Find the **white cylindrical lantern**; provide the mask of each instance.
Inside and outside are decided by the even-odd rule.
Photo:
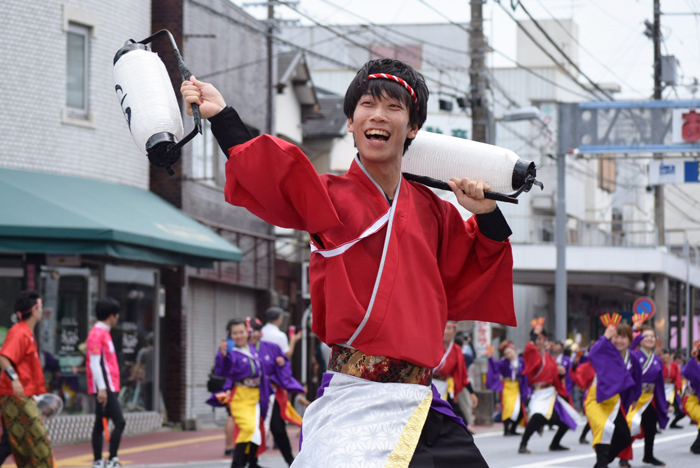
[[[445,182],[449,181],[452,177],[476,179],[482,179],[490,185],[493,192],[507,193],[519,189],[525,182],[527,175],[534,175],[535,168],[533,163],[522,160],[513,151],[492,145],[424,131],[419,131],[402,159],[402,172],[428,177]]]
[[[182,139],[184,132],[180,109],[167,70],[157,54],[152,52],[142,44],[135,43],[127,45],[118,52],[114,61],[114,73],[115,89],[133,138],[139,150],[148,155],[155,152],[162,152]]]

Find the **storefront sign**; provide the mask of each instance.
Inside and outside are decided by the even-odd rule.
[[[477,358],[485,357],[487,354],[487,349],[491,342],[491,322],[484,322],[476,321],[474,329],[474,347],[476,352]]]
[[[77,319],[70,317],[66,317],[60,320],[60,325],[59,348],[60,352],[66,354],[78,351],[79,337],[79,325]]]
[[[122,336],[122,352],[126,357],[136,354],[139,342],[138,335],[138,329],[136,324],[131,322],[125,322],[121,324]]]

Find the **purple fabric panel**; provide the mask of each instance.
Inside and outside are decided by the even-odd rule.
[[[215,360],[214,374],[220,376],[226,376],[229,370],[226,368],[227,362],[226,358],[222,355],[220,349],[217,353]]]
[[[665,429],[668,422],[668,402],[665,395],[663,372],[663,363],[660,358],[661,357],[655,355],[652,367],[648,373],[653,370],[656,371],[655,394],[656,411],[661,429]]]
[[[634,380],[628,371],[622,356],[609,339],[602,337],[592,347],[589,354],[592,364],[596,372],[597,378],[596,400],[599,404],[607,400],[615,395],[620,394],[635,384]],[[629,357],[634,360],[634,355]]]
[[[207,404],[214,407],[223,407],[224,405],[219,402],[219,401],[214,394],[211,394],[209,398],[206,401]]]
[[[260,341],[259,343],[259,352],[261,361],[265,375],[269,378],[271,382],[283,388],[290,393],[304,393],[303,387],[293,376],[290,362],[286,355],[282,351],[276,343]],[[282,357],[285,361],[285,366],[279,366],[276,361],[277,357]]]
[[[653,360],[646,373],[642,373],[641,378],[641,384],[651,383],[655,384],[654,399],[655,406],[660,426],[664,429],[668,421],[668,403],[665,398],[663,372],[663,365],[660,357],[654,355],[652,358]],[[642,371],[647,358],[643,351],[631,351],[633,357],[639,364]]]
[[[560,400],[560,396],[558,394],[554,406],[554,411],[556,411],[560,418],[570,429],[575,430],[577,427],[577,423],[572,418],[569,414],[564,408]]]
[[[458,424],[462,426],[466,429],[468,428],[465,423],[460,417],[456,416],[449,402],[442,400],[435,386],[431,384],[433,397],[430,408],[448,417]]]
[[[502,370],[502,366],[503,360],[497,361],[491,357],[488,357],[488,364],[486,381],[485,383],[486,387],[494,391],[499,392],[503,391],[503,386],[501,380]],[[508,369],[510,369],[510,366],[508,362]]]
[[[700,364],[696,358],[691,357],[691,358],[685,366],[683,366],[681,373],[689,382],[692,387],[696,392],[700,392]]]
[[[323,397],[325,390],[329,385],[334,375],[326,372],[322,375],[322,379],[321,384],[317,391],[317,399]],[[303,419],[302,421],[302,425],[299,437],[299,450],[301,450],[303,438]]]
[[[317,398],[321,398],[323,395],[325,390],[329,385],[334,375],[335,374],[328,373],[324,373],[322,377],[322,380],[321,385],[317,391]]]
[[[526,375],[523,374],[523,370],[525,366],[524,360],[522,356],[519,356],[519,368],[518,373],[520,389],[521,399],[521,403],[524,404],[529,400],[532,393],[532,390],[530,386]]]
[[[642,339],[643,341],[643,337],[642,333],[637,333],[629,347],[630,350],[635,350],[640,346]]]
[[[661,380],[663,383],[663,371],[662,364],[658,356],[654,356],[654,360],[647,371],[647,372],[642,374],[642,378],[641,382],[644,384],[647,383],[657,383],[659,375],[661,375]],[[632,356],[637,360],[642,368],[642,370],[646,362],[647,358],[643,351],[639,350],[640,351],[631,351]]]
[[[630,355],[631,368],[628,372],[635,384],[621,393],[621,401],[623,407],[628,408],[640,398],[642,390],[641,379],[642,369],[638,361],[631,356]]]
[[[574,383],[570,373],[572,366],[572,361],[570,357],[566,356],[562,356],[562,366],[566,368],[565,384],[567,391],[567,393],[570,397],[572,394]]]

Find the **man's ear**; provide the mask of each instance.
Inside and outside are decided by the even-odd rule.
[[[354,133],[354,124],[352,118],[348,118],[347,127],[348,132],[350,133]]]
[[[411,139],[415,138],[416,135],[419,130],[419,128],[418,124],[414,124],[410,126],[409,127],[409,133],[407,134],[407,138]]]

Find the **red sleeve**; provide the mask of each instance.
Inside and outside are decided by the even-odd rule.
[[[674,382],[675,387],[677,392],[680,392],[682,389],[682,379],[681,375],[680,368],[676,362],[671,362],[671,365]]]
[[[533,376],[539,372],[542,366],[542,357],[539,351],[535,345],[531,341],[527,341],[523,354],[523,358],[525,365],[523,372],[528,378],[529,382],[533,383]]]
[[[591,362],[586,362],[570,372],[574,384],[582,390],[588,389],[591,385],[595,376],[595,371],[592,366]]]
[[[4,356],[10,360],[14,366],[18,366],[23,359],[26,349],[25,339],[24,335],[14,328],[17,326],[12,326],[8,332],[5,340],[0,351],[0,355]]]
[[[226,165],[225,199],[228,203],[245,208],[268,223],[282,227],[318,233],[341,224],[324,185],[311,163],[299,148],[280,139],[267,135],[262,135],[246,143],[232,147],[229,151],[230,157]]]
[[[512,251],[509,241],[499,242],[488,238],[481,233],[473,216],[465,222],[455,207],[447,202],[440,200],[442,211],[442,224],[438,260],[448,302],[448,320],[475,320],[499,323],[510,326],[518,326],[514,311],[512,270],[513,266]]]
[[[468,373],[465,362],[464,357],[461,351],[460,347],[455,345],[451,350],[451,354],[453,355],[457,362],[453,376],[454,381],[455,385],[454,394],[456,397],[469,383]]]

